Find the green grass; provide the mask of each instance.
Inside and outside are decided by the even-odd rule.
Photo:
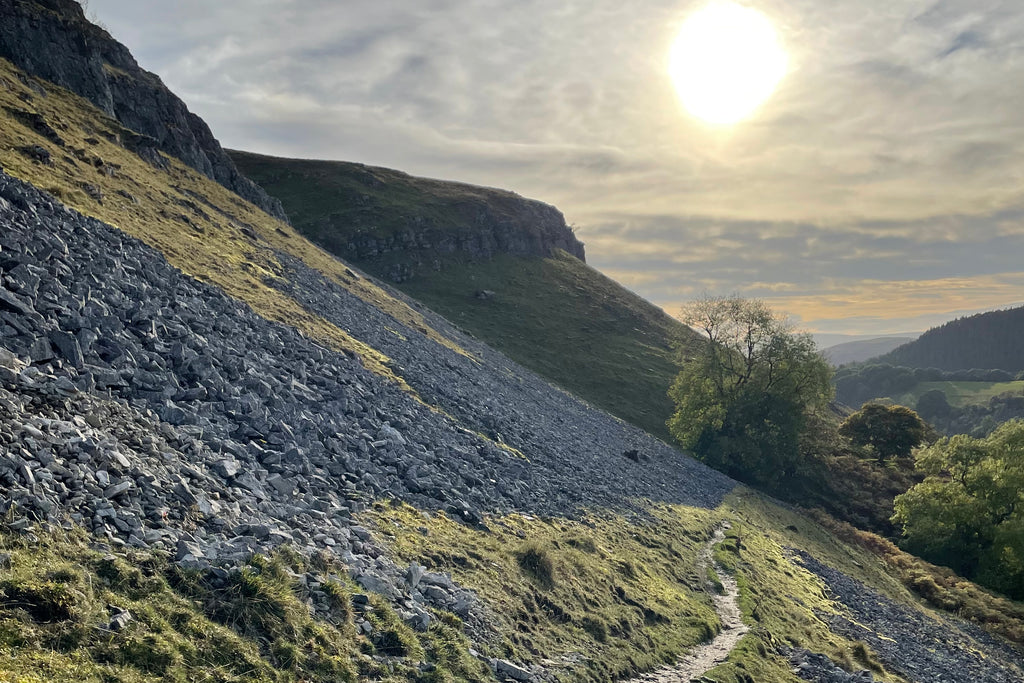
[[[405,505],[379,504],[367,513],[368,522],[400,562],[418,561],[434,571],[449,571],[460,584],[475,589],[497,624],[501,640],[488,644],[486,654],[526,663],[544,663],[560,681],[605,681],[626,678],[672,663],[698,643],[708,640],[721,628],[705,589],[709,578],[697,565],[698,554],[720,520],[729,519],[733,527],[715,550],[715,559],[737,578],[744,621],[752,628],[725,662],[705,674],[707,680],[722,683],[796,683],[787,660],[775,653],[780,644],[801,647],[824,653],[849,670],[872,668],[885,682],[902,680],[886,672],[863,643],[848,640],[829,631],[826,620],[835,609],[819,579],[790,561],[788,547],[805,548],[832,565],[908,605],[918,605],[913,596],[862,549],[842,544],[809,518],[780,507],[745,488],[729,497],[718,510],[648,504],[648,519],[629,519],[607,512],[595,512],[581,520],[514,515],[488,520],[488,529],[468,529],[443,515],[423,514]]]
[[[363,299],[411,327],[460,353],[459,347],[426,325],[423,316],[373,283],[352,274],[343,263],[307,241],[290,226],[275,219],[174,158],[164,157],[166,169],[155,168],[122,145],[135,135],[78,96],[45,81],[45,97],[23,84],[24,74],[0,58],[0,164],[6,172],[48,192],[73,209],[111,224],[162,252],[170,263],[190,275],[212,284],[249,305],[260,316],[292,326],[326,346],[356,353],[368,368],[403,384],[385,355],[308,310],[271,285],[284,274],[274,252],[283,251],[295,256]],[[51,154],[51,164],[44,164],[25,155],[20,148],[36,144]],[[25,122],[28,116],[39,115],[60,139],[62,145]],[[86,191],[86,185],[99,190],[100,196]]]
[[[924,575],[907,556],[888,557],[863,538],[843,533],[850,546],[808,517],[780,507],[751,491],[739,490],[716,510],[650,504],[642,520],[599,511],[579,520],[512,515],[488,520],[487,529],[469,529],[440,514],[426,514],[402,504],[380,503],[364,514],[399,562],[418,561],[434,571],[449,571],[460,584],[475,590],[486,607],[496,635],[475,646],[485,654],[545,666],[561,681],[610,681],[668,665],[720,629],[696,561],[716,524],[727,518],[733,526],[715,550],[715,560],[737,578],[744,621],[752,628],[728,658],[704,676],[715,683],[796,683],[786,660],[775,653],[780,644],[821,651],[848,669],[871,668],[883,681],[901,681],[883,670],[868,647],[829,632],[826,618],[835,610],[818,579],[790,561],[789,547],[800,547],[891,598],[919,609],[917,595],[938,584],[932,602],[961,612],[1008,636],[1020,635],[1021,606],[988,596],[963,580],[944,580],[941,572]],[[11,558],[0,571],[0,680],[33,683],[45,681],[135,683],[163,681],[262,682],[371,680],[432,682],[490,680],[484,664],[471,655],[458,617],[437,612],[428,633],[412,632],[382,598],[371,594],[369,611],[354,606],[345,568],[323,555],[307,558],[286,549],[271,557],[255,556],[224,584],[214,585],[198,574],[180,570],[159,552],[97,550],[84,531],[39,533],[39,542],[0,530],[0,550]],[[331,614],[323,618],[311,616],[297,574],[317,574],[330,599]],[[117,609],[128,609],[135,619],[116,633],[103,628]],[[353,621],[364,613],[376,628],[373,637],[362,636]],[[890,575],[892,561],[910,568],[904,580]],[[387,665],[373,654],[399,658]]]
[[[414,177],[400,171],[348,162],[286,159],[229,150],[229,154],[241,172],[272,191],[284,203],[290,219],[303,233],[336,254],[346,245],[351,235],[365,232],[380,237],[389,237],[412,230],[430,229],[445,233],[474,233],[478,231],[477,221],[483,212],[496,221],[515,220],[527,200],[513,192],[456,182]],[[344,232],[338,231],[338,225],[345,226]]]
[[[474,262],[465,253],[436,254],[445,266],[439,271],[421,272],[397,287],[503,353],[577,396],[665,440],[670,440],[665,423],[673,409],[666,393],[678,370],[673,361],[673,342],[694,343],[696,335],[659,309],[568,254],[556,253],[549,258],[530,258],[501,255],[488,262]],[[474,234],[482,215],[488,220],[520,220],[525,200],[511,192],[413,177],[397,171],[349,163],[282,159],[231,151],[241,170],[281,200],[297,230],[341,258],[355,258],[347,247],[361,233],[380,238],[431,231]],[[392,253],[357,262],[364,270],[385,280],[393,264],[408,260],[405,255]],[[495,292],[492,298],[480,299],[475,296],[481,289]]]
[[[369,617],[377,631],[369,638],[355,628],[351,597],[356,588],[348,581],[346,568],[321,557],[304,559],[289,551],[270,558],[256,556],[222,585],[214,585],[197,573],[180,570],[163,554],[133,551],[97,552],[84,531],[41,533],[39,543],[29,543],[24,537],[0,531],[0,548],[11,557],[8,566],[0,571],[0,680],[30,683],[49,681],[122,683],[167,682],[329,682],[362,680],[401,681],[475,681],[486,675],[482,663],[467,656],[469,646],[455,617],[438,612],[428,633],[415,633],[401,621],[385,600],[372,595]],[[295,576],[306,571],[322,577],[331,601],[329,619],[313,618]],[[116,610],[127,609],[134,618],[123,630],[112,631],[105,628]],[[371,656],[377,653],[402,656],[390,668]],[[420,674],[419,662],[432,662],[436,668],[429,674]],[[402,651],[382,651],[386,643],[399,643]]]
[[[1005,393],[1024,394],[1024,381],[998,382],[964,381],[937,381],[919,383],[911,391],[893,398],[894,402],[902,405],[915,406],[919,397],[928,391],[937,389],[944,393],[950,405],[957,407],[963,407],[971,405],[987,405],[991,398]]]
[[[595,405],[665,440],[670,440],[665,423],[673,408],[666,392],[678,370],[671,345],[673,339],[694,340],[693,333],[659,309],[568,254],[560,252],[545,260],[501,255],[488,263],[455,265],[428,277],[404,282],[398,287],[466,330],[552,382]],[[484,300],[475,296],[476,290],[493,290],[494,297]]]
[[[719,515],[706,510],[659,508],[653,511],[658,521],[639,526],[614,515],[595,515],[583,521],[511,515],[492,522],[488,531],[469,529],[442,515],[425,515],[408,506],[379,504],[368,514],[380,537],[402,562],[418,561],[432,571],[450,571],[457,582],[478,592],[498,629],[500,639],[488,645],[486,654],[525,663],[546,663],[565,680],[604,682],[670,663],[692,646],[712,636],[720,626],[702,586],[705,577],[696,570],[696,558]]]

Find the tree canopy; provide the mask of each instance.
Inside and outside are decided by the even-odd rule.
[[[916,454],[916,464],[927,476],[925,480],[896,499],[894,521],[902,525],[908,549],[932,561],[949,566],[968,577],[1017,599],[1024,599],[1024,420],[1006,422],[983,440],[961,435],[943,439]]]
[[[794,474],[800,463],[800,439],[808,413],[826,406],[831,396],[831,367],[817,351],[809,335],[796,333],[785,319],[775,314],[764,302],[736,297],[705,297],[684,307],[680,320],[701,332],[708,342],[681,355],[682,368],[669,392],[676,409],[668,424],[672,435],[704,462],[744,482],[774,485]]]
[[[1019,343],[1024,331],[1024,306],[1011,309],[987,312],[958,319],[927,331],[917,339],[875,360],[915,368],[940,368],[944,370],[962,370],[971,368],[1000,369],[1014,373],[1024,370],[1024,347]]]
[[[871,447],[876,454],[880,463],[892,457],[905,457],[910,455],[913,448],[919,445],[925,440],[927,426],[914,410],[898,405],[884,405],[880,403],[865,403],[861,409],[847,418],[840,427],[840,433],[849,438],[856,444]]]

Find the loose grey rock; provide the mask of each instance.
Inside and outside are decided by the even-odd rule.
[[[113,228],[65,209],[50,197],[0,172],[0,243],[5,283],[0,293],[0,485],[0,500],[23,515],[8,526],[30,534],[33,523],[58,525],[71,518],[111,545],[156,546],[170,551],[182,568],[228,571],[253,554],[287,543],[303,554],[329,553],[348,566],[350,576],[423,623],[418,611],[436,607],[457,612],[474,638],[487,639],[487,614],[479,600],[446,575],[399,566],[352,517],[378,499],[399,499],[425,511],[447,511],[466,524],[487,525],[491,517],[511,512],[572,516],[590,506],[634,513],[637,499],[715,508],[736,484],[653,438],[569,396],[424,310],[425,321],[469,353],[462,355],[405,326],[288,255],[278,254],[284,277],[273,282],[297,302],[383,352],[428,407],[347,355],[320,347],[290,327],[261,319],[247,306],[171,267],[159,253]],[[634,449],[648,458],[641,468],[625,460],[621,454]],[[482,434],[496,434],[527,459]],[[0,20],[0,35],[9,38],[15,30]],[[957,668],[964,653],[954,653],[946,663]],[[15,263],[30,264],[39,271],[9,269]],[[79,368],[72,338],[83,360]]]
[[[127,610],[118,610],[112,617],[107,627],[109,631],[119,631],[123,629],[134,620],[132,614]]]
[[[509,661],[501,659],[495,659],[493,665],[493,669],[497,675],[519,681],[529,681],[533,680],[533,674],[532,672]]]

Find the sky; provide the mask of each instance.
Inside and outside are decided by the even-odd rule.
[[[504,188],[558,206],[586,244],[587,262],[674,314],[683,302],[706,293],[759,297],[817,334],[876,336],[923,330],[963,314],[1024,304],[1024,3],[1014,0],[769,0],[745,2],[768,17],[788,58],[785,76],[769,99],[750,118],[730,126],[712,126],[693,117],[681,104],[668,69],[670,48],[684,21],[709,0],[218,0],[89,0],[87,10],[207,121],[224,146],[280,156],[355,161],[401,169],[414,174]]]

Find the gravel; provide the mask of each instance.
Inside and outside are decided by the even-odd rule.
[[[913,681],[924,683],[1019,683],[1024,680],[1021,652],[972,624],[949,615],[931,611],[927,612],[894,602],[854,579],[820,562],[805,552],[795,551],[800,563],[823,580],[835,599],[844,604],[849,613],[831,617],[830,626],[834,631],[851,639],[865,641],[887,668]]]

